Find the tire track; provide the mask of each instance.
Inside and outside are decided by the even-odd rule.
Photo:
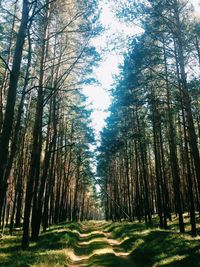
[[[71,262],[70,267],[74,267],[89,266],[89,261],[91,257],[108,254],[113,254],[118,257],[126,257],[130,254],[126,252],[116,252],[114,248],[116,246],[120,246],[124,241],[128,239],[129,238],[126,238],[121,241],[116,240],[111,238],[111,234],[106,232],[102,229],[104,224],[96,223],[91,226],[87,226],[83,225],[80,232],[76,230],[72,231],[73,232],[78,234],[80,240],[75,247],[81,250],[92,251],[88,254],[84,254],[78,255],[74,252],[74,250],[67,251],[67,255],[70,259]],[[104,248],[94,249],[96,248],[94,248],[96,243]],[[91,240],[85,240],[89,238]],[[100,230],[95,230],[98,229]]]

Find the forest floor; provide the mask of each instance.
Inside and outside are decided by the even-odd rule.
[[[128,267],[133,267],[180,266],[184,266],[191,267],[200,266],[200,237],[192,238],[189,234],[189,225],[186,226],[187,234],[179,234],[177,230],[177,220],[175,219],[170,224],[168,230],[162,230],[156,227],[156,219],[152,226],[147,226],[142,223],[127,223],[129,222],[117,223],[100,222],[72,223],[62,224],[52,227],[46,232],[42,234],[38,242],[31,242],[30,249],[26,251],[22,251],[20,246],[21,232],[17,231],[11,236],[5,232],[4,236],[0,238],[0,266],[4,267],[58,267],[65,266],[74,267],[83,266],[102,267],[104,266],[117,267],[123,266]],[[200,232],[200,224],[198,229]]]

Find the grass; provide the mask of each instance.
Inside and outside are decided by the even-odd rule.
[[[0,244],[0,266],[10,267],[13,266],[17,267],[40,266],[67,266],[68,258],[62,251],[66,246],[67,242],[69,238],[65,230],[57,232],[53,231],[50,233],[46,233],[42,235],[37,243],[31,243],[29,250],[25,251],[21,251],[21,240],[20,236],[6,236],[1,239]]]
[[[142,223],[130,223],[126,222],[120,223],[106,223],[88,222],[83,224],[77,223],[67,223],[52,227],[46,232],[42,234],[38,242],[30,242],[30,249],[26,251],[21,251],[21,232],[19,231],[12,236],[5,234],[0,240],[0,266],[5,267],[60,267],[73,265],[75,262],[77,266],[81,266],[104,267],[102,266],[118,267],[122,266],[129,267],[145,267],[170,266],[193,267],[200,266],[200,237],[192,238],[189,234],[189,219],[186,215],[185,220],[187,221],[186,226],[187,233],[183,235],[178,233],[176,225],[178,220],[174,217],[172,222],[169,226],[168,230],[162,230],[157,227],[157,219],[155,218],[153,224],[148,226]]]

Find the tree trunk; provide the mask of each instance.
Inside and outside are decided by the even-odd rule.
[[[4,200],[6,193],[7,182],[4,177],[8,159],[8,151],[9,143],[11,136],[14,118],[14,109],[15,105],[18,82],[20,74],[20,67],[21,65],[23,48],[26,35],[26,33],[29,17],[29,0],[23,0],[22,15],[21,21],[18,33],[13,60],[12,71],[11,69],[10,78],[8,92],[7,97],[7,101],[5,115],[3,126],[2,133],[0,137],[0,152],[1,150],[0,157],[0,216],[2,211]]]

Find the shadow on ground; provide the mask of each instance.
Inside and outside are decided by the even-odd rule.
[[[142,223],[130,223],[126,222],[120,223],[101,223],[91,223],[79,224],[77,223],[61,224],[48,230],[47,232],[43,233],[37,242],[32,242],[29,251],[22,251],[20,244],[20,236],[17,232],[16,236],[6,236],[0,240],[0,266],[5,267],[26,267],[34,266],[40,267],[83,266],[102,267],[106,266],[115,267],[145,267],[153,267],[160,266],[173,267],[177,266],[186,267],[195,267],[200,266],[200,238],[192,239],[188,234],[180,235],[173,230],[173,223],[168,230],[160,230],[154,226],[157,224],[147,226]],[[175,219],[174,224],[177,224]]]

